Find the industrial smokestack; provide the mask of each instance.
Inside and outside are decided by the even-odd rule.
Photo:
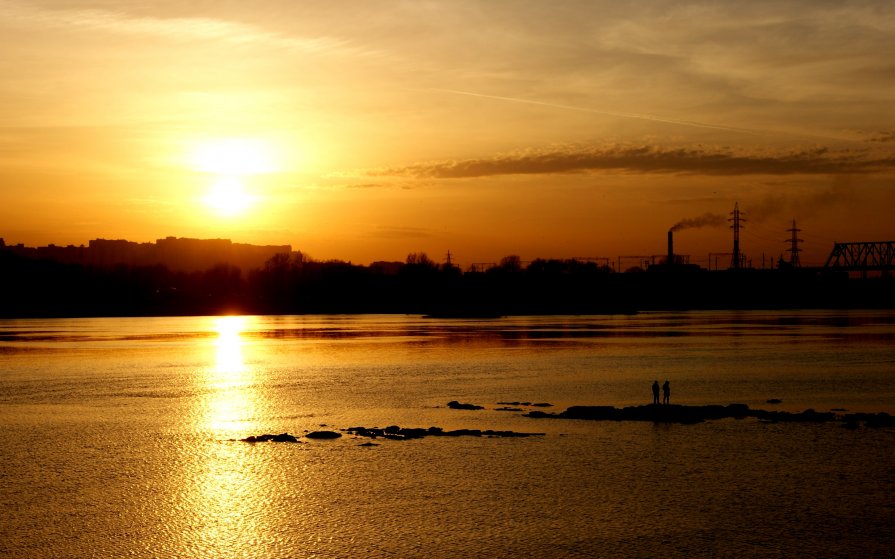
[[[667,256],[666,265],[673,265],[674,263],[673,233],[673,229],[670,229],[667,234]]]

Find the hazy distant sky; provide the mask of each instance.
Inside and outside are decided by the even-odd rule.
[[[748,2],[412,0],[400,1],[150,1],[0,0],[0,235],[10,244],[80,244],[97,237],[150,241],[166,236],[227,237],[239,242],[289,244],[319,259],[403,260],[408,252],[424,251],[439,261],[449,249],[462,264],[495,261],[511,253],[530,258],[662,254],[668,229],[681,220],[711,214],[727,217],[736,201],[747,218],[740,245],[754,263],[782,254],[793,218],[802,230],[804,260],[823,261],[834,241],[895,240],[895,2],[836,2],[819,0]],[[677,232],[676,250],[702,262],[710,252],[729,252],[733,241],[724,221],[719,225]],[[234,215],[221,215],[207,202],[215,189],[236,193]]]

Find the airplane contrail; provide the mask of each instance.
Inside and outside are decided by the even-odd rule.
[[[672,119],[645,114],[609,111],[589,108],[510,97],[493,95],[443,88],[429,88],[434,91],[518,103],[542,106],[566,110],[596,114],[615,117],[628,118],[677,125],[726,131],[759,136],[780,134],[785,135],[819,139],[842,141],[854,141],[850,139],[801,133],[796,133],[780,131],[766,131],[684,120]]]

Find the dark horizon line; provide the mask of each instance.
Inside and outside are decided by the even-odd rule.
[[[168,241],[189,241],[212,242],[224,242],[240,246],[277,247],[283,247],[287,246],[291,248],[291,244],[263,244],[243,243],[234,241],[230,238],[218,237],[203,238],[191,237],[180,237],[172,235],[168,235],[164,237],[158,238],[154,241],[134,241],[124,238],[114,238],[98,237],[88,240],[87,245],[83,243],[79,244],[64,244],[49,243],[45,245],[27,245],[21,242],[13,244],[6,244],[4,237],[0,237],[0,247],[48,248],[90,248],[90,243],[97,242],[120,243],[134,244],[139,246],[154,245]]]
[[[250,250],[261,249],[274,253],[303,255],[307,259],[320,262],[339,262],[352,263],[352,261],[336,257],[318,258],[299,249],[293,249],[292,244],[259,244],[235,242],[230,238],[217,237],[213,238],[180,237],[170,235],[153,241],[133,241],[123,238],[111,238],[99,237],[88,240],[87,244],[74,244],[58,245],[54,243],[30,246],[24,243],[6,244],[4,237],[0,236],[0,250],[11,249],[22,251],[35,251],[51,257],[48,253],[63,251],[89,250],[95,247],[123,245],[137,249],[149,249],[158,248],[160,244],[175,243],[201,243],[207,245],[222,243],[238,250]],[[622,272],[622,261],[628,262],[626,268],[651,266],[661,263],[668,253],[655,254],[602,256],[545,257],[539,256],[530,260],[519,260],[524,265],[540,260],[551,260],[589,262],[602,262],[611,269]],[[724,270],[732,254],[727,252],[708,252],[704,261],[702,256],[696,257],[696,261],[705,262],[704,269]],[[506,258],[519,258],[517,254],[507,254],[495,260],[489,261],[468,262],[470,268],[484,268],[497,266],[500,261]],[[755,269],[773,269],[779,260],[762,252],[761,265]],[[408,261],[404,260],[393,260],[371,259],[368,265],[383,264],[403,264]],[[410,250],[406,257],[422,255],[429,259],[427,252]],[[675,257],[689,263],[691,255],[674,252]],[[450,264],[451,251],[448,249],[444,263]],[[784,249],[780,251],[780,257],[788,251]],[[750,268],[753,259],[748,259]],[[822,266],[803,266],[809,268]]]

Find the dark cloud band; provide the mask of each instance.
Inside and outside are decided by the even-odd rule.
[[[780,153],[739,153],[727,150],[715,150],[698,147],[665,149],[649,146],[625,146],[619,147],[528,152],[497,157],[416,164],[379,170],[370,173],[381,176],[407,176],[433,178],[468,178],[500,175],[581,173],[605,171],[644,173],[725,175],[751,175],[756,174],[777,175],[812,174],[865,174],[895,170],[895,156],[873,156],[867,151],[834,151],[826,148]]]

